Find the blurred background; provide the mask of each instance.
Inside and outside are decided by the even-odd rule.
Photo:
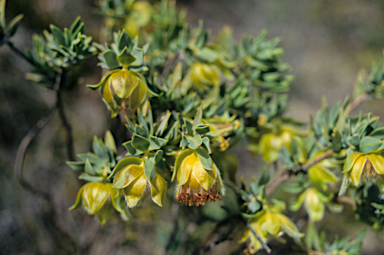
[[[0,254],[165,254],[163,248],[167,243],[167,237],[173,225],[173,220],[168,212],[173,209],[171,202],[163,208],[148,206],[132,212],[134,220],[123,222],[117,219],[101,227],[96,219],[82,210],[69,212],[68,208],[73,204],[81,184],[77,179],[77,175],[66,166],[65,132],[57,115],[39,134],[29,147],[24,164],[24,174],[26,179],[35,186],[53,195],[52,205],[24,190],[14,177],[13,168],[17,147],[30,128],[55,104],[55,94],[24,79],[24,74],[31,70],[30,65],[3,45],[0,49]],[[203,19],[214,35],[224,25],[231,25],[238,40],[244,34],[256,35],[263,29],[268,29],[268,38],[279,37],[284,50],[283,61],[288,63],[295,78],[291,86],[289,115],[307,121],[310,114],[314,115],[321,105],[321,100],[324,95],[330,105],[352,94],[356,75],[360,68],[369,69],[373,61],[379,61],[384,47],[384,0],[357,1],[327,0],[315,1],[293,0],[289,1],[225,0],[185,0],[176,2],[180,7],[188,9],[188,20],[192,26],[197,26],[199,19]],[[86,34],[98,41],[103,18],[95,14],[95,0],[7,0],[7,21],[22,12],[25,16],[20,29],[14,39],[15,46],[21,49],[31,47],[31,37],[33,33],[40,33],[52,23],[61,28],[69,26],[78,15],[85,23]],[[75,151],[81,154],[90,150],[93,135],[102,137],[106,129],[113,127],[114,122],[98,94],[86,88],[85,84],[97,84],[101,76],[101,69],[96,66],[98,59],[94,57],[78,70],[82,77],[79,85],[64,95],[65,110],[73,126]],[[356,223],[351,207],[347,205],[347,210],[340,215],[326,217],[318,226],[326,231],[331,238],[334,234],[353,236],[366,227],[367,231],[362,254],[384,254],[383,242],[384,236],[361,223]],[[242,145],[231,150],[242,157],[239,174],[249,177],[255,176],[263,165],[261,160],[248,153]],[[228,254],[239,249],[238,238],[219,245],[208,254]],[[365,102],[359,109],[381,116],[384,103],[379,101]],[[195,226],[191,225],[185,230],[192,233]],[[274,254],[289,254],[277,249]],[[233,234],[241,235],[240,229]]]

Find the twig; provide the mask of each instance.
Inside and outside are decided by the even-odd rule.
[[[325,159],[333,154],[333,150],[331,149],[317,157],[305,164],[297,166],[290,170],[284,168],[277,173],[276,177],[270,182],[266,189],[266,193],[268,197],[283,181],[284,181],[288,179],[291,174],[295,174],[301,170],[305,170]]]
[[[177,62],[182,61],[184,57],[184,53],[182,51],[169,57],[166,62],[164,66],[163,72],[162,72],[160,77],[159,80],[159,85],[161,85],[165,80],[170,73],[172,69],[173,65],[176,59]]]
[[[235,229],[236,221],[234,220],[226,231],[220,235],[219,236],[217,240],[211,243],[206,245],[202,248],[202,252],[205,253],[209,252],[212,249],[217,245],[225,241],[230,240],[232,239],[229,237]],[[223,224],[228,223],[228,219],[225,220],[217,223],[215,228],[212,232],[210,236],[214,234]]]
[[[62,99],[62,89],[64,88],[66,80],[67,73],[67,69],[62,69],[62,71],[60,77],[58,88],[56,89],[57,95],[57,99],[56,106],[59,111],[59,115],[66,130],[67,136],[67,150],[68,158],[71,162],[76,160],[73,146],[73,139],[72,128],[70,123],[64,111],[64,107]]]
[[[370,99],[369,95],[368,94],[364,94],[358,97],[349,104],[349,111],[351,111],[357,107],[358,106],[365,101]]]
[[[34,64],[30,58],[23,52],[14,46],[12,42],[8,40],[6,40],[7,44],[13,52],[14,52],[22,58],[28,62],[32,65],[34,65]]]
[[[354,208],[356,208],[356,203],[352,198],[346,197],[337,197],[336,200],[339,203],[343,203],[351,205]]]
[[[56,108],[52,108],[48,114],[42,118],[31,128],[27,134],[22,140],[18,148],[15,161],[14,169],[15,177],[24,188],[33,194],[37,195],[42,197],[48,201],[50,201],[50,194],[46,192],[34,187],[28,182],[24,179],[23,172],[23,165],[26,151],[30,143],[34,138],[45,126],[52,118],[55,112]]]
[[[163,72],[162,72],[160,77],[159,80],[159,84],[162,84],[165,80],[166,78],[169,74],[171,70],[172,66],[173,63],[176,58],[177,54],[173,54],[175,55],[170,56],[167,60],[164,66]]]
[[[262,244],[263,249],[265,249],[267,253],[271,253],[271,249],[270,248],[260,237],[251,226],[248,221],[244,220],[245,221],[247,226],[249,229],[260,243]]]

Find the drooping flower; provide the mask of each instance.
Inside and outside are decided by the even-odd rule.
[[[320,186],[321,189],[326,190],[327,186],[327,184],[331,183],[335,183],[339,182],[337,177],[330,169],[337,167],[337,164],[330,159],[324,159],[312,166],[308,169],[308,176],[311,182],[316,185]],[[322,153],[317,153],[313,158],[308,160],[309,161],[310,161],[314,158],[320,155]]]
[[[220,70],[216,65],[212,64],[205,63],[199,62],[195,62],[190,68],[190,72],[192,81],[194,86],[195,86],[199,89],[201,89],[205,90],[209,88],[209,86],[219,86],[220,84]]]
[[[274,210],[267,207],[257,214],[255,218],[250,220],[249,223],[251,227],[257,234],[263,242],[266,242],[268,238],[272,236],[277,237],[282,236],[283,232],[292,238],[296,239],[300,239],[302,235],[297,228],[288,217]],[[262,248],[262,245],[249,228],[247,229],[243,237],[239,242],[245,242],[250,239],[250,242],[248,248],[249,253],[252,254],[256,253],[256,251]]]
[[[208,154],[205,155],[205,158],[201,159],[202,156],[196,150],[188,149],[179,154],[180,155],[176,158],[173,180],[176,175],[178,181],[176,194],[178,202],[183,201],[190,206],[194,204],[198,206],[203,205],[207,202],[213,202],[217,199],[221,201],[220,195],[218,194],[224,195],[224,188],[219,170],[213,162]]]
[[[291,210],[293,211],[297,211],[304,203],[304,206],[309,216],[310,220],[314,222],[322,220],[323,216],[324,216],[325,206],[326,203],[330,202],[331,198],[331,196],[327,196],[322,193],[314,188],[309,188],[301,194],[297,199],[293,205],[292,203]]]
[[[128,219],[127,211],[121,206],[121,198],[117,189],[113,188],[111,183],[95,182],[89,182],[81,187],[77,195],[76,203],[68,209],[71,210],[78,209],[83,205],[88,213],[92,215],[96,214],[101,224],[105,223],[105,222],[110,216],[114,209],[119,212],[123,219]]]
[[[278,158],[278,152],[285,146],[289,150],[290,150],[292,139],[294,139],[299,149],[300,154],[299,156],[299,160],[302,159],[304,160],[305,151],[305,147],[300,137],[296,134],[298,131],[292,127],[287,125],[283,125],[277,132],[273,132],[264,134],[261,138],[259,144],[259,151],[262,156],[267,163],[275,162]]]
[[[152,199],[157,205],[162,206],[162,203],[165,198],[167,191],[167,186],[164,177],[156,173],[152,179],[148,179],[144,173],[144,163],[143,159],[138,158],[134,157],[127,157],[119,162],[116,167],[114,171],[118,172],[115,177],[113,183],[113,187],[117,189],[122,189],[127,203],[128,207],[132,208],[143,202],[148,195],[151,194]]]
[[[121,70],[113,70],[107,73],[103,78],[99,84],[95,85],[87,85],[92,89],[96,89],[100,88],[103,99],[112,113],[112,117],[116,116],[121,112],[128,108],[133,110],[140,106],[146,99],[148,90],[145,78],[137,72],[125,69]]]
[[[358,186],[361,181],[371,181],[376,180],[378,174],[383,175],[384,173],[384,157],[378,154],[371,153],[371,154],[357,152],[353,152],[353,153],[347,156],[343,169],[343,173],[349,173],[349,179],[353,182],[355,186]]]

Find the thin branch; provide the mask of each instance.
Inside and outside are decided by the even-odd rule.
[[[370,99],[370,96],[368,94],[364,94],[358,97],[349,104],[349,111],[351,111],[357,107],[358,106],[365,101]]]
[[[50,201],[50,194],[35,187],[25,180],[23,174],[23,165],[26,151],[30,143],[35,137],[46,125],[52,118],[55,112],[56,108],[52,108],[48,114],[42,118],[31,128],[27,134],[22,140],[18,148],[15,161],[14,169],[14,173],[16,178],[23,187],[30,192],[35,195],[41,196],[48,201]]]
[[[247,226],[252,233],[256,238],[262,245],[263,249],[265,249],[267,253],[271,253],[271,249],[270,248],[260,237],[251,226],[248,221],[244,220],[245,221]]]
[[[169,57],[166,62],[164,66],[163,72],[162,72],[160,77],[159,79],[159,83],[160,85],[165,81],[167,77],[170,73],[172,70],[173,65],[175,61],[179,62],[183,60],[184,58],[184,54],[181,50],[180,52]]]
[[[14,46],[12,42],[8,40],[7,39],[7,44],[13,52],[15,52],[18,56],[22,58],[32,65],[34,65],[34,64],[30,58],[23,52]]]
[[[290,170],[284,168],[277,173],[276,177],[271,181],[270,182],[266,189],[266,193],[268,197],[283,181],[287,180],[290,176],[291,175],[296,173],[300,171],[301,170],[305,170],[330,156],[334,153],[332,149],[330,149],[319,156],[317,157],[305,164],[297,166]]]
[[[67,70],[63,68],[61,73],[58,87],[56,91],[57,93],[57,99],[56,106],[59,112],[60,119],[61,119],[67,134],[67,140],[66,145],[67,143],[67,149],[68,159],[71,161],[75,161],[76,159],[73,146],[73,140],[72,127],[65,113],[64,108],[62,97],[62,89],[64,88],[66,80],[67,74]]]
[[[228,237],[231,235],[235,228],[236,222],[237,221],[233,221],[226,231],[222,233],[219,236],[216,241],[210,243],[205,245],[202,249],[202,252],[205,253],[209,252],[212,249],[217,245],[223,242],[228,240],[232,240],[232,239]],[[212,232],[210,236],[211,236],[218,231],[218,230],[223,224],[228,223],[228,219],[224,220],[226,221],[222,221],[217,223],[215,228]]]

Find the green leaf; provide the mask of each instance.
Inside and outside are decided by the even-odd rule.
[[[77,155],[81,160],[85,162],[87,159],[89,160],[91,164],[96,165],[100,167],[104,166],[105,164],[98,156],[93,153],[89,153],[85,154],[79,154]]]
[[[213,153],[211,151],[210,141],[208,137],[204,137],[202,140],[202,142],[204,146],[207,150],[209,154]]]
[[[150,138],[150,144],[149,149],[152,150],[157,150],[159,149],[167,143],[167,140],[160,138],[152,136]]]
[[[79,178],[79,179],[84,180],[90,182],[101,182],[103,181],[103,177],[99,176],[92,176],[86,173],[84,173],[80,175]]]
[[[79,172],[84,172],[85,163],[83,162],[75,162],[67,161],[66,164],[73,170]]]
[[[122,66],[126,68],[137,59],[129,52],[127,47],[125,47],[120,55],[117,56],[117,60]]]
[[[171,112],[169,111],[168,110],[166,114],[163,118],[155,134],[157,136],[161,136],[164,132],[168,125],[168,122],[171,115]]]
[[[193,125],[192,128],[194,131],[200,123],[202,119],[202,106],[201,104],[198,110],[194,119]]]
[[[12,37],[16,32],[18,28],[20,23],[24,16],[23,14],[20,14],[18,15],[8,24],[7,33],[9,37]]]
[[[103,161],[106,163],[110,162],[110,160],[108,150],[104,143],[99,139],[95,136],[94,135],[93,144],[93,150],[98,157]]]
[[[197,149],[202,143],[202,139],[200,135],[196,135],[193,137],[186,136],[188,143],[188,147],[192,149]]]
[[[121,33],[119,40],[118,41],[117,47],[118,45],[118,50],[119,52],[123,51],[125,47],[128,47],[129,51],[131,48],[131,43],[132,45],[131,39],[128,34],[127,34],[125,30]]]
[[[262,171],[261,175],[258,181],[258,185],[261,186],[265,185],[269,182],[270,178],[270,174],[267,168],[268,167],[264,167]]]
[[[210,156],[206,150],[202,148],[198,148],[197,150],[196,148],[196,152],[203,166],[206,170],[212,170],[212,160]]]
[[[113,50],[109,50],[107,51],[102,53],[101,56],[105,63],[109,69],[113,69],[119,67],[120,67],[120,65],[118,61],[117,62],[117,57],[114,51]]]
[[[150,141],[146,138],[136,134],[133,134],[132,141],[132,145],[134,148],[143,152],[145,152],[149,149],[150,143]]]
[[[81,18],[79,17],[77,17],[75,21],[72,24],[70,28],[70,31],[73,36],[77,35],[80,31],[82,33],[84,32],[80,30],[82,30],[84,26],[83,22],[81,22]]]
[[[105,145],[109,147],[110,148],[112,152],[116,153],[117,152],[116,145],[114,138],[112,134],[108,129],[105,134],[105,138],[104,139]]]
[[[144,59],[144,53],[143,49],[135,48],[134,48],[131,53],[133,56],[134,58],[135,56],[135,61],[130,65],[134,66],[139,66],[143,65]]]
[[[373,137],[377,139],[382,139],[380,140],[384,139],[384,127],[380,127],[382,128],[378,128],[373,131],[368,135],[371,137]]]
[[[139,165],[142,163],[142,159],[137,157],[127,157],[123,159],[119,161],[119,162],[114,169],[110,175],[109,175],[107,179],[111,179],[113,177],[119,172],[130,165]]]
[[[135,131],[136,134],[148,139],[149,137],[149,135],[147,131],[144,127],[137,125],[136,124]],[[146,124],[145,122],[144,124]]]
[[[209,125],[205,124],[200,124],[197,128],[196,126],[195,132],[196,130],[196,133],[201,135],[206,134],[209,132],[210,132]]]
[[[156,153],[154,157],[155,164],[158,164],[162,158],[163,156],[163,152],[162,150],[158,150],[157,152],[156,150]]]
[[[132,141],[128,141],[128,142],[123,143],[123,146],[128,150],[129,154],[133,155],[137,155],[138,153],[136,149],[132,146]]]
[[[333,133],[333,137],[332,146],[334,152],[337,153],[341,151],[342,147],[342,138],[340,133],[337,129],[336,132]]]
[[[88,158],[85,163],[85,167],[84,169],[87,174],[92,175],[96,175],[96,173],[91,164]]]
[[[156,172],[155,165],[150,159],[146,159],[145,157],[144,162],[145,160],[144,167],[144,173],[147,179],[151,180],[156,176]]]
[[[364,136],[360,141],[359,147],[361,151],[361,152],[366,153],[371,152],[377,149],[382,145],[382,141],[379,139],[372,137],[368,136]]]

